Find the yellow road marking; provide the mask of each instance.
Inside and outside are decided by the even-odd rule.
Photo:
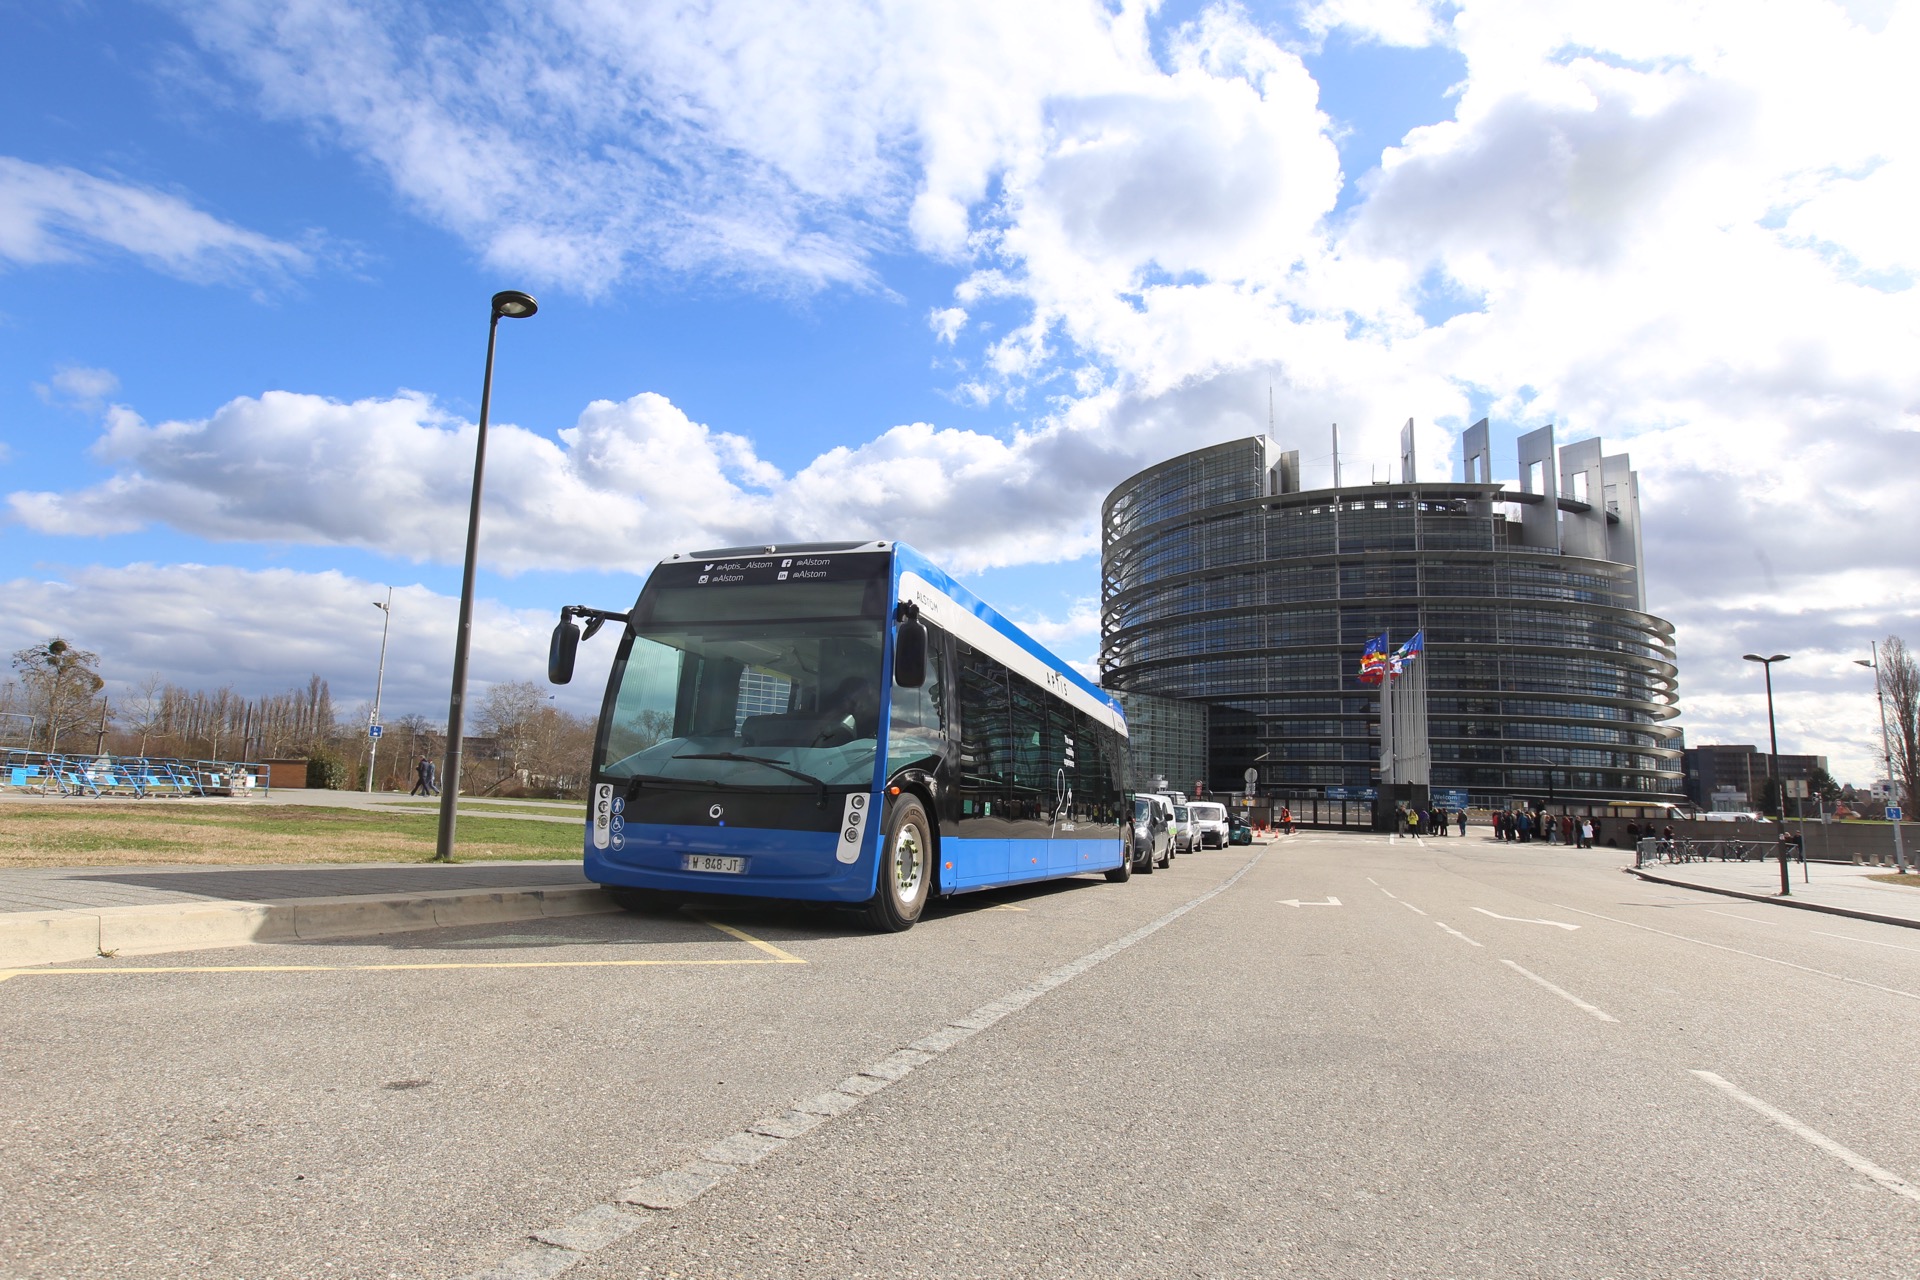
[[[345,965],[292,964],[276,965],[79,967],[0,969],[0,983],[19,976],[77,976],[117,974],[323,972],[586,968],[613,967],[677,967],[806,964],[804,960],[736,928],[691,912],[687,913],[704,924],[767,953],[772,959],[656,959],[482,962],[422,962]]]
[[[707,925],[755,947],[776,958],[773,962],[784,964],[803,964],[808,963],[769,943],[752,936],[737,928],[714,921],[696,912],[689,911],[687,914]]]

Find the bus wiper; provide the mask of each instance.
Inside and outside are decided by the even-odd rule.
[[[826,798],[826,784],[824,780],[805,772],[762,757],[727,752],[680,755],[672,756],[673,760],[710,760],[757,763],[811,784],[815,787],[819,803],[824,805]]]

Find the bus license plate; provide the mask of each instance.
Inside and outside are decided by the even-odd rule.
[[[692,871],[733,874],[743,874],[746,867],[746,857],[730,856],[688,854],[683,856],[682,870]]]

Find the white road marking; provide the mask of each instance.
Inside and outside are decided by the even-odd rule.
[[[1647,926],[1560,904],[1553,904],[1558,909],[1566,910],[1683,941],[1834,979],[1846,983],[1910,999],[1920,1000],[1920,994],[1865,981],[1780,959]]]
[[[1853,942],[1912,952],[1920,952],[1920,948],[1906,946],[1880,941],[1834,934],[1817,931],[1809,931],[1815,936],[1820,936]]]
[[[1716,910],[1709,908],[1701,908],[1707,913],[1752,923],[1762,923],[1770,925],[1777,925],[1783,923],[1782,921],[1750,917]]]
[[[1372,884],[1379,888],[1378,883],[1370,876],[1366,878],[1368,883]]]
[[[1736,1100],[1841,1161],[1889,1191],[1915,1202],[1920,1202],[1920,1188],[1872,1162],[1760,1099],[1746,1092],[1714,1073],[1701,1070],[1690,1070],[1691,1074],[1707,1082]]]
[[[1409,902],[1403,900],[1395,899],[1396,901],[1400,901],[1402,905],[1422,916],[1427,917],[1428,913]]]
[[[1451,935],[1476,947],[1482,947],[1483,945],[1442,922],[1434,921],[1437,926]]]
[[[1473,910],[1492,918],[1517,922],[1538,924],[1561,928],[1570,931],[1576,930],[1581,927],[1574,924],[1543,919],[1538,919],[1511,917],[1500,915],[1484,908],[1474,907]]]
[[[559,1275],[635,1229],[628,1220],[679,1209],[741,1169],[777,1152],[808,1130],[823,1126],[973,1036],[1138,943],[1234,886],[1265,856],[1259,852],[1224,882],[1117,940],[1054,969],[1022,987],[953,1020],[870,1065],[823,1093],[799,1102],[790,1109],[763,1118],[699,1152],[699,1157],[641,1180],[613,1197],[615,1203],[598,1205],[556,1227],[528,1234],[534,1245],[489,1269],[469,1274],[466,1280],[518,1280]]]
[[[1330,896],[1326,902],[1319,902],[1296,900],[1279,900],[1280,905],[1287,905],[1297,908],[1304,906],[1326,906],[1337,907],[1342,905],[1339,898]]]
[[[1573,1004],[1603,1022],[1617,1023],[1618,1019],[1510,960],[1502,959],[1501,963],[1509,967],[1540,986]]]

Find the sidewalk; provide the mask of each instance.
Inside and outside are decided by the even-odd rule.
[[[587,884],[579,860],[437,864],[360,864],[133,867],[22,868],[0,871],[0,913],[232,901],[261,903],[303,898],[370,895],[406,896],[427,892]]]
[[[69,963],[101,955],[145,954],[201,948],[367,936],[415,930],[597,913],[616,909],[610,897],[584,877],[580,864],[572,860],[474,864],[366,864],[317,866],[36,868],[0,872],[0,982],[18,967]]]
[[[1803,909],[1920,929],[1920,889],[1875,882],[1870,876],[1889,873],[1888,869],[1827,863],[1789,863],[1791,897],[1781,898],[1778,861],[1758,862],[1705,862],[1649,865],[1643,868],[1623,868],[1644,880]]]

